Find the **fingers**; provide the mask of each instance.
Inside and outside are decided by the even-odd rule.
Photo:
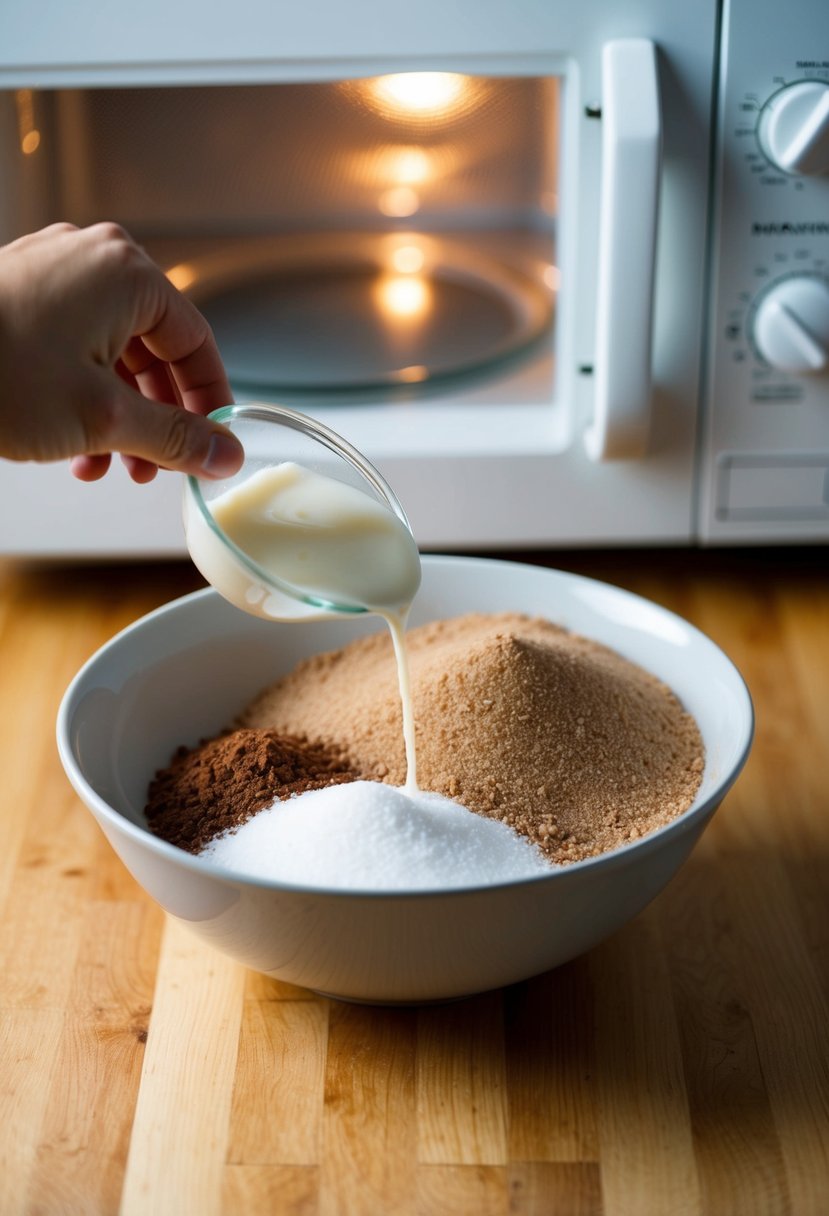
[[[158,472],[158,464],[139,457],[122,453],[121,460],[131,479],[138,484],[147,484],[155,479]]]
[[[137,337],[132,339],[115,368],[123,380],[146,397],[158,402],[180,407],[182,403],[181,396],[168,367],[145,347],[142,340]],[[122,454],[122,461],[132,480],[138,484],[149,484],[158,474],[158,465],[135,455]]]
[[[232,394],[210,327],[189,299],[181,295],[144,251],[117,225],[105,223],[81,229],[58,223],[0,249],[4,262],[0,296],[4,325],[0,326],[4,379],[13,386],[1,398],[0,450],[16,459],[54,459],[71,456],[74,475],[86,482],[105,475],[113,452],[121,453],[130,476],[137,482],[151,481],[160,465],[208,477],[228,476],[240,466],[244,455],[237,440],[202,416],[232,401]],[[16,408],[19,400],[27,402],[27,412]]]
[[[133,275],[137,275],[135,334],[123,347],[115,367],[122,380],[149,401],[203,415],[232,401],[232,393],[211,330],[197,309],[173,287],[155,264],[120,230],[103,224],[100,236],[119,248]],[[139,416],[126,421],[119,410],[109,433],[119,435],[112,447],[122,453],[122,461],[133,481],[144,485],[155,478],[159,465],[205,476],[226,476],[241,463],[241,448],[223,428],[192,427],[187,419],[162,417],[157,411],[142,410]],[[133,447],[126,449],[125,427],[131,431],[140,424],[142,429]],[[89,476],[91,468],[82,464],[81,470]]]
[[[111,462],[111,456],[107,453],[96,455],[81,455],[70,458],[70,467],[73,475],[79,480],[89,482],[101,479],[108,472]]]
[[[168,367],[174,385],[185,408],[202,415],[233,401],[232,393],[210,326],[194,305],[171,284],[155,265],[147,260],[148,275],[144,280],[144,292],[136,322],[136,332],[141,338],[141,346],[132,341],[122,355],[123,363],[136,377],[155,374],[153,358]]]
[[[144,375],[150,383],[160,374],[156,362],[167,366],[180,402],[191,412],[205,414],[233,401],[232,392],[209,324],[190,300],[179,292],[150,258],[120,226],[107,222],[90,226],[77,234],[94,268],[98,306],[108,317],[106,324],[98,330],[98,361],[113,367],[117,360],[136,379]],[[156,395],[142,384],[142,391]]]
[[[119,362],[124,369],[122,377],[145,396],[157,401],[175,405],[183,405],[183,400],[169,366],[149,350],[140,337],[135,337],[128,344]],[[228,404],[228,400],[221,403]]]
[[[126,465],[135,481],[151,481],[156,465],[207,478],[231,476],[241,465],[244,455],[241,445],[224,427],[184,409],[148,399],[102,369],[99,399],[87,411],[84,419],[89,453],[80,464],[80,474],[91,480],[100,475],[100,457],[112,450],[128,454]]]
[[[124,369],[122,377],[146,397],[154,401],[176,407],[183,407],[182,396],[169,366],[149,351],[141,338],[136,337],[128,345],[120,361]],[[122,454],[122,461],[132,480],[139,484],[149,484],[158,474],[158,465],[133,454]]]
[[[107,454],[74,456],[70,460],[70,468],[73,475],[80,481],[91,482],[99,480],[105,476],[111,465],[111,455]],[[123,455],[121,459],[132,480],[139,484],[146,484],[154,479],[158,471],[158,465],[139,457]]]

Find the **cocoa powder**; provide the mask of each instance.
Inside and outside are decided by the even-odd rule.
[[[233,730],[192,749],[179,748],[168,767],[157,773],[149,788],[145,814],[150,830],[160,837],[192,853],[198,853],[208,841],[225,832],[239,827],[265,806],[299,793],[355,779],[356,774],[330,751],[305,739],[281,735],[267,728],[245,728]]]

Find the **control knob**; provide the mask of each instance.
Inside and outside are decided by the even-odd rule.
[[[799,373],[820,372],[829,365],[829,281],[817,276],[799,275],[781,280],[771,286],[760,298],[753,317],[753,337],[756,348],[766,362],[781,371]]]
[[[785,86],[770,99],[762,111],[758,131],[759,142],[767,158],[783,172],[794,175],[819,175],[829,170],[829,82],[808,80]]]

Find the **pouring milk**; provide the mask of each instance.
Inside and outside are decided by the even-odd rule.
[[[420,583],[421,573],[418,550],[409,529],[391,509],[362,490],[293,462],[283,462],[260,470],[212,499],[208,510],[228,539],[265,574],[279,583],[289,584],[308,604],[305,615],[326,616],[351,611],[367,611],[381,616],[387,622],[393,642],[400,688],[407,761],[406,792],[417,792],[413,714],[404,636],[409,610]],[[248,582],[240,587],[239,563],[226,544],[219,542],[202,513],[189,508],[186,514],[188,547],[198,567],[220,593],[247,611],[272,619],[280,619],[283,600]]]

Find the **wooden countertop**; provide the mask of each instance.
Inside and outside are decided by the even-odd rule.
[[[179,565],[67,569],[0,564],[0,772],[4,791],[0,803],[0,1209],[1,1213],[258,1214],[416,1216],[774,1214],[823,1216],[829,1209],[829,600],[826,549],[791,552],[556,554],[549,562],[624,585],[674,609],[706,631],[739,665],[756,700],[758,736],[750,762],[683,871],[636,921],[587,956],[523,984],[454,1004],[416,1009],[381,1009],[337,1003],[245,971],[170,923],[129,877],[62,775],[54,744],[54,720],[61,693],[81,663],[118,629],[155,606],[200,584],[192,569]]]

